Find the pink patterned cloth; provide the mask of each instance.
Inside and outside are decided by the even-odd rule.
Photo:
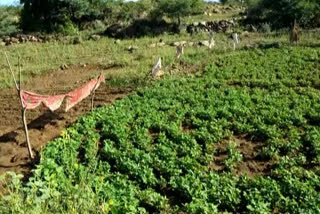
[[[101,82],[104,82],[105,80],[104,76],[100,76],[93,79],[79,88],[72,91],[65,95],[67,96],[66,107],[65,111],[67,111],[75,105],[81,101],[88,96],[98,88]]]
[[[70,92],[66,94],[60,95],[51,96],[45,95],[40,95],[35,93],[22,90],[20,91],[22,99],[22,103],[23,107],[29,110],[30,109],[34,109],[40,105],[42,104],[46,107],[52,111],[58,110],[66,97],[67,100],[66,103],[66,107],[65,111],[67,111],[75,105],[91,94],[93,92],[99,87],[100,83],[105,81],[105,77],[104,76],[100,76],[93,79],[81,87]]]
[[[22,90],[20,91],[22,98],[22,103],[23,107],[29,110],[29,109],[33,109],[37,107],[42,104],[46,107],[52,111],[54,111],[58,109],[61,105],[65,97],[65,95],[59,95],[53,96],[41,95],[26,91]]]

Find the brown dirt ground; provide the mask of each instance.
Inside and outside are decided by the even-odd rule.
[[[272,160],[267,161],[265,160],[260,160],[258,154],[260,150],[263,146],[263,143],[259,142],[252,141],[246,136],[233,136],[229,139],[225,139],[220,142],[216,145],[216,153],[213,160],[210,164],[210,168],[215,171],[220,172],[225,169],[224,162],[228,157],[227,152],[228,143],[231,141],[235,142],[239,151],[243,156],[241,161],[233,168],[232,173],[236,175],[242,175],[246,174],[250,177],[265,175],[269,175],[274,164]]]
[[[12,89],[2,89],[0,92],[0,157],[0,175],[7,171],[12,171],[28,175],[33,166],[29,158],[26,143],[24,132],[22,128],[21,115],[21,110],[19,101],[16,90]],[[91,107],[91,99],[89,96],[66,113],[60,109],[55,112],[51,112],[43,107],[39,107],[36,109],[27,111],[26,115],[30,138],[34,153],[38,153],[43,146],[49,141],[59,136],[61,132],[77,119],[78,116],[90,111]],[[44,75],[39,75],[31,78],[23,84],[22,88],[36,93],[52,95],[65,93],[75,88],[80,86],[91,78],[100,74],[101,70],[105,75],[107,79],[110,72],[117,72],[115,68],[107,68],[100,65],[75,65],[62,70],[62,69],[50,72]],[[131,88],[120,88],[108,86],[107,84],[103,84],[96,90],[94,102],[95,106],[100,106],[111,103],[115,100],[127,95],[135,89]]]

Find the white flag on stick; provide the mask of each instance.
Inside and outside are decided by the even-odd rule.
[[[239,44],[238,34],[237,33],[233,33],[232,35],[234,43],[237,45]]]
[[[176,49],[176,58],[179,59],[183,54],[184,53],[183,44],[181,44],[177,46]]]
[[[160,72],[162,67],[161,64],[161,58],[159,58],[157,62],[152,69],[152,76],[154,77],[158,77],[159,75],[159,70]]]
[[[238,38],[238,34],[237,33],[233,33],[232,35],[233,41],[233,49],[235,50],[237,45],[240,43]]]
[[[214,36],[213,32],[211,31],[209,34],[209,49],[210,49],[215,45]]]

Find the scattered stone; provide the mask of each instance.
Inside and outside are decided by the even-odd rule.
[[[69,68],[67,64],[64,64],[60,66],[61,71],[62,70],[65,70]]]
[[[210,47],[210,44],[208,40],[201,40],[203,41],[199,41],[199,45],[202,46]]]
[[[189,41],[188,46],[194,46],[194,42],[190,42]]]
[[[206,26],[206,22],[204,21],[202,21],[198,23],[200,24],[198,25],[202,26]]]
[[[211,21],[207,22],[203,21],[199,22],[196,22],[187,26],[187,32],[191,34],[199,32],[206,32],[210,31],[224,33],[233,29],[235,25],[233,20],[222,20],[218,21]]]
[[[89,40],[93,40],[96,41],[100,40],[101,36],[99,35],[94,34],[90,36],[89,39]]]
[[[126,49],[130,52],[134,52],[133,51],[138,49],[138,47],[136,46],[130,46]]]
[[[38,42],[38,40],[35,36],[31,36],[29,39],[29,41],[34,42]]]
[[[7,36],[2,38],[4,39],[0,39],[0,41],[2,41],[7,45],[17,44],[21,43],[32,42],[36,42],[40,43],[54,41],[59,41],[63,42],[68,41],[68,43],[75,44],[83,43],[80,37],[78,38],[71,38],[59,35],[36,35],[28,34],[30,35],[24,34],[17,34],[14,36]],[[90,39],[96,40],[100,39],[100,36],[99,35],[93,35],[88,38]]]
[[[215,8],[215,10],[214,8],[212,12],[218,14],[222,12],[217,8]]]
[[[1,41],[0,44],[0,46],[5,46],[6,44],[6,43]]]
[[[159,78],[163,76],[164,75],[164,71],[163,70],[159,70],[154,76],[155,78]]]
[[[249,32],[247,31],[245,31],[241,33],[241,37],[244,38],[245,37],[249,37]]]
[[[116,39],[114,43],[116,44],[120,44],[121,42],[121,40],[117,39],[117,41]]]
[[[157,46],[161,47],[166,45],[166,43],[164,42],[160,42],[156,44]]]
[[[11,40],[11,44],[19,44],[20,43],[18,39],[14,37],[12,37]]]
[[[175,47],[180,45],[180,42],[173,42],[169,44],[171,45],[169,46],[175,46]]]
[[[173,46],[177,47],[178,46],[187,44],[187,42],[185,41],[179,41],[181,42],[177,41],[179,42],[174,42],[170,43],[170,46]]]
[[[75,44],[81,44],[83,42],[81,38],[82,37],[75,37],[73,41],[73,44],[77,45]]]

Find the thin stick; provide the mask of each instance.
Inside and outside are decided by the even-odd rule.
[[[22,80],[21,73],[21,63],[20,65],[21,61],[21,58],[19,53],[18,57],[19,71],[19,90],[21,90],[21,78]]]
[[[96,87],[101,76],[102,76],[102,72],[100,72],[100,74],[98,78],[98,80],[93,89],[91,93],[92,93],[91,100],[91,111],[93,111],[94,105],[94,100],[95,92],[97,88]]]
[[[94,103],[95,89],[92,94],[91,103],[91,111],[93,111],[94,107]]]
[[[13,78],[15,85],[17,90],[19,91],[18,85],[13,71],[10,63],[6,52],[5,51],[5,55],[7,63],[9,67],[9,69]]]
[[[26,114],[26,108],[22,108],[22,120],[26,137],[27,145],[30,159],[33,160],[34,158],[32,151],[32,150],[29,138],[28,129],[26,121],[26,117],[25,112]]]
[[[26,109],[23,105],[23,101],[21,91],[21,71],[20,54],[18,58],[19,70],[19,89],[18,91],[21,104],[22,109],[21,110],[22,118],[22,122],[23,124],[26,137],[27,145],[30,159],[33,160],[34,156],[33,155],[30,141],[29,136],[27,124],[26,119]]]

